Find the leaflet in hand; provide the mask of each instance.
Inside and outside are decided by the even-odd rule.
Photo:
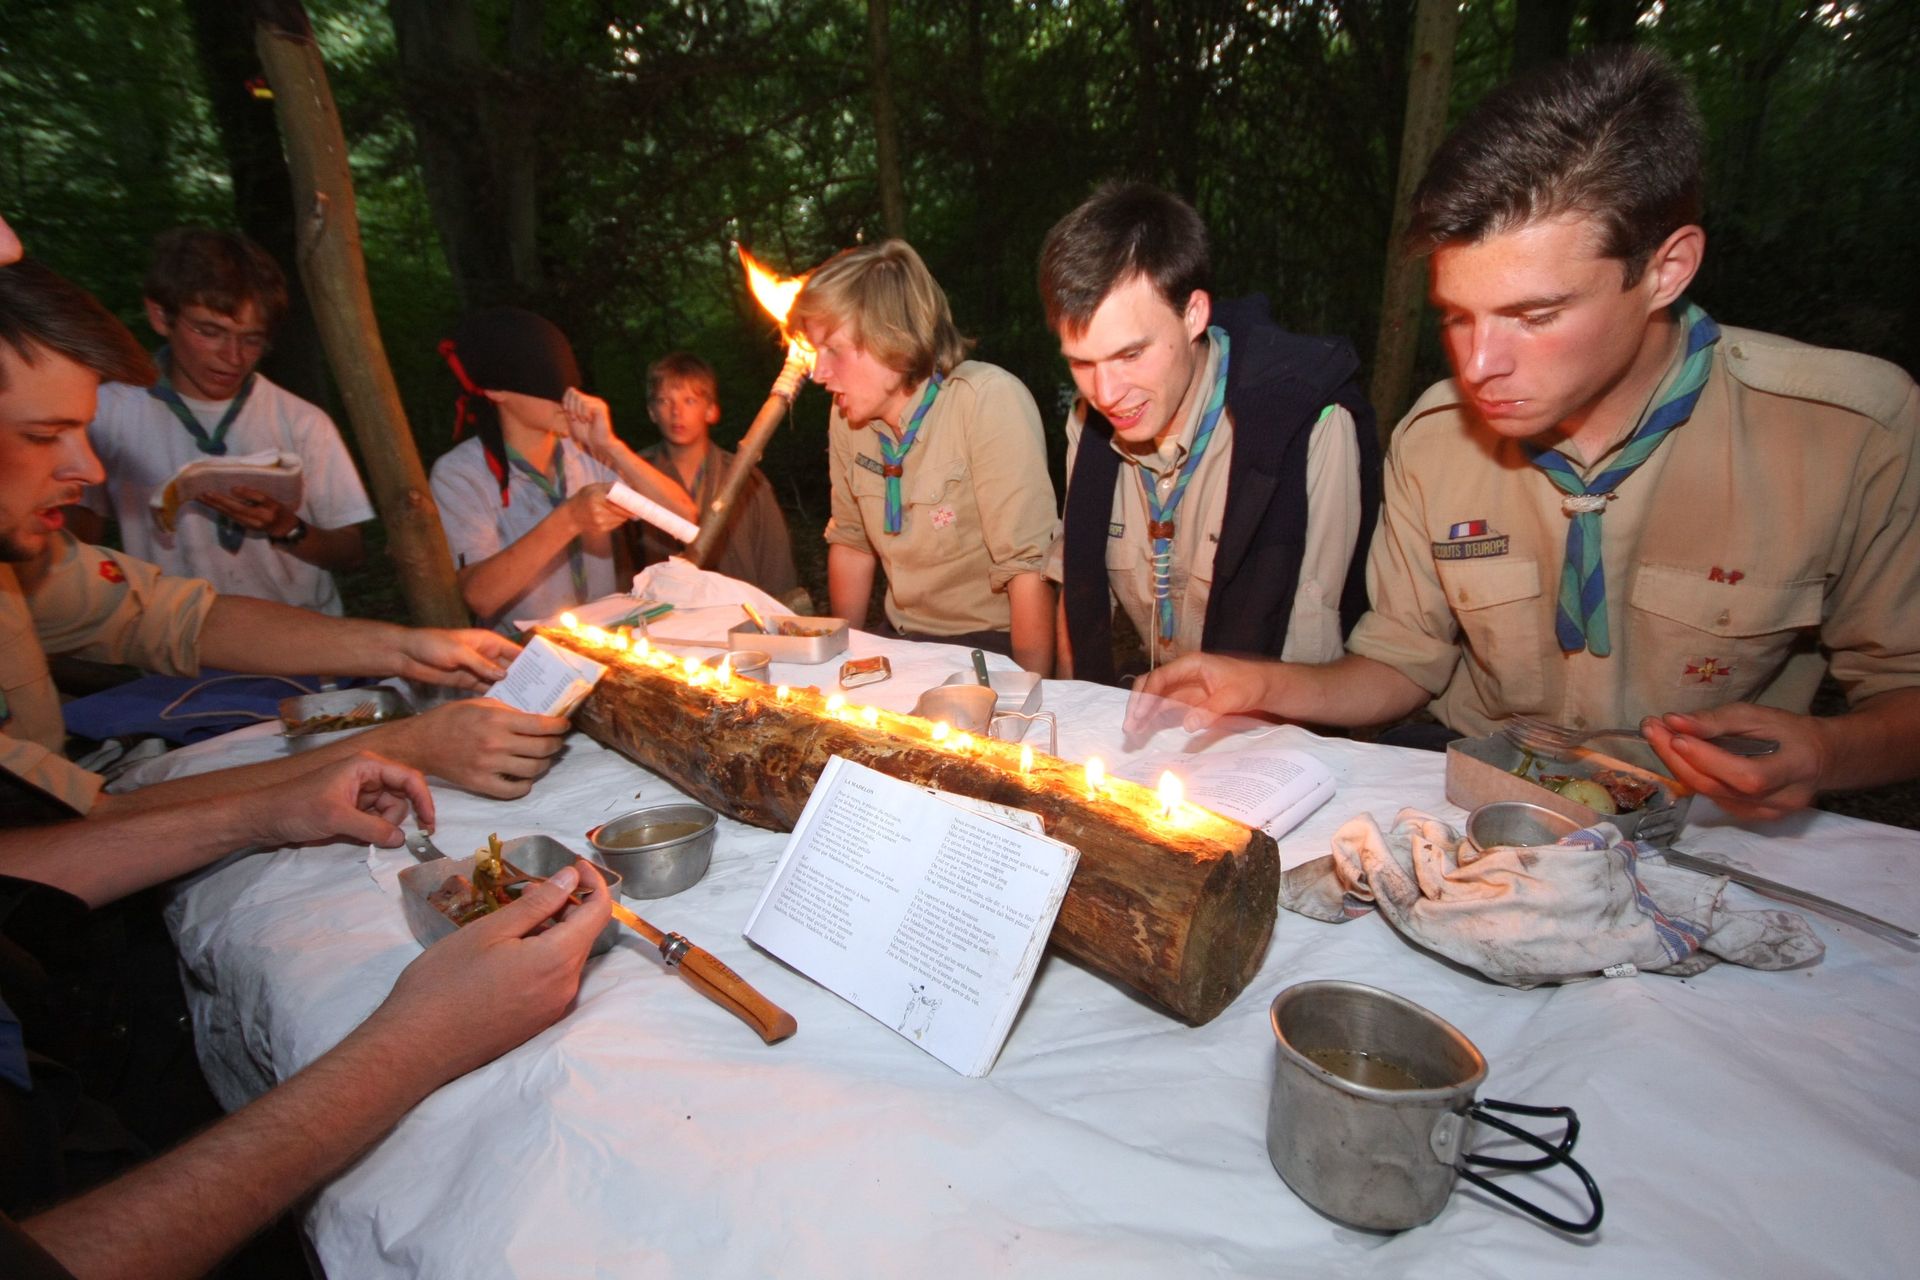
[[[173,532],[181,508],[208,493],[225,494],[237,485],[253,488],[289,507],[298,508],[305,489],[300,455],[290,452],[264,451],[230,457],[207,457],[182,465],[154,495],[150,502],[156,523],[163,531]]]
[[[698,526],[670,511],[656,502],[640,494],[622,482],[615,482],[606,495],[608,500],[631,517],[651,524],[684,543],[691,543],[699,534]]]
[[[919,787],[835,756],[825,768],[744,931],[750,940],[891,1028],[956,1071],[976,1078],[990,1071],[1034,975],[1079,855],[1076,849],[1039,834],[1031,814],[1032,831],[1010,823],[990,807]]]
[[[488,695],[516,709],[544,715],[567,716],[586,698],[605,671],[603,664],[549,642],[542,636],[529,641],[510,665],[505,676],[488,690]]]
[[[1183,782],[1186,800],[1220,815],[1262,829],[1277,838],[1296,827],[1332,797],[1337,787],[1331,771],[1311,755],[1295,750],[1273,749],[1219,753],[1141,757],[1114,768],[1114,774],[1153,788],[1163,772],[1171,771]]]

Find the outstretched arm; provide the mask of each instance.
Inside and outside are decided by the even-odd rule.
[[[177,795],[172,801],[117,809],[109,803],[93,817],[49,826],[0,832],[0,872],[58,887],[96,907],[209,864],[243,847],[273,847],[334,838],[395,848],[403,841],[399,825],[411,809],[429,829],[435,820],[432,800],[421,773],[376,755],[358,753],[316,769],[310,760],[294,778],[239,790],[230,782],[202,797]]]
[[[1821,791],[1857,789],[1920,777],[1920,687],[1882,692],[1839,716],[1816,717],[1750,704],[1732,704],[1693,714],[1670,713],[1642,721],[1642,733],[1676,778],[1738,816],[1771,819],[1811,805]],[[1782,744],[1776,753],[1762,757],[1739,757],[1709,745],[1706,739],[1727,734],[1770,737]]]
[[[384,1003],[341,1043],[294,1077],[175,1150],[119,1179],[23,1223],[25,1231],[81,1280],[97,1277],[197,1277],[301,1196],[339,1171],[438,1086],[492,1060],[557,1020],[572,1002],[589,946],[609,917],[606,887],[588,864],[580,863],[529,889],[519,901],[445,938],[409,965]],[[568,910],[567,894],[577,885],[590,895]],[[555,927],[532,937],[532,929],[562,912]]]
[[[487,631],[414,628],[369,620],[332,617],[266,600],[220,594],[208,613],[199,637],[199,659],[209,665],[267,674],[303,674],[397,676],[479,691],[501,678],[519,648],[503,637]]]
[[[1188,731],[1200,730],[1225,714],[1267,714],[1310,724],[1361,726],[1395,721],[1425,705],[1432,698],[1428,691],[1392,666],[1350,653],[1331,663],[1312,665],[1226,657],[1212,654],[1184,655],[1150,673],[1137,687],[1128,707],[1127,732],[1136,733],[1158,726],[1166,700],[1189,708],[1181,721]]]
[[[520,798],[551,766],[571,725],[567,719],[519,711],[497,701],[483,698],[454,702],[402,720],[385,724],[303,753],[166,781],[126,794],[101,794],[90,814],[96,817],[117,815],[190,800],[213,801],[238,789],[262,787],[303,777],[319,767],[369,750],[474,793],[501,799]]]

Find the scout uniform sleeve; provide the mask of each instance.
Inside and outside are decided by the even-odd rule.
[[[1381,524],[1373,540],[1366,572],[1371,609],[1358,622],[1346,646],[1350,651],[1391,666],[1436,696],[1447,687],[1460,660],[1459,630],[1433,562],[1432,546],[1425,518],[1424,479],[1409,463],[1409,421],[1398,428],[1386,464]]]
[[[1346,408],[1333,404],[1312,429],[1308,447],[1306,484],[1308,504],[1307,528],[1300,573],[1281,660],[1318,663],[1338,659],[1343,649],[1340,603],[1349,566],[1359,542],[1362,513],[1360,473],[1361,457],[1354,420]]]
[[[169,576],[150,564],[119,552],[65,538],[51,550],[52,563],[44,579],[27,594],[41,646],[50,654],[72,654],[99,661],[131,664],[159,674],[192,675],[199,670],[198,646],[201,627],[217,596],[213,586],[202,580]]]
[[[37,743],[0,733],[0,771],[11,777],[0,778],[0,826],[25,825],[52,820],[59,816],[35,802],[44,795],[80,816],[90,812],[105,784],[105,778],[81,767]]]
[[[972,386],[976,399],[969,436],[969,461],[984,539],[991,559],[990,584],[995,592],[1005,591],[1007,582],[1020,574],[1044,571],[1059,526],[1054,492],[1047,468],[1044,435],[1038,408],[1025,385],[1012,375],[997,371]]]
[[[1872,438],[1852,479],[1861,501],[1854,542],[1847,550],[1846,566],[1832,589],[1821,641],[1831,650],[1831,670],[1852,704],[1889,690],[1920,686],[1920,389],[1908,380],[1904,403]]]
[[[852,488],[852,474],[859,443],[864,437],[851,429],[836,410],[831,414],[828,425],[831,490],[831,513],[824,537],[829,544],[846,546],[870,554],[875,554],[865,528],[860,506]]]

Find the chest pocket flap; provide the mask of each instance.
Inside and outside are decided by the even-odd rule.
[[[1702,570],[1663,566],[1641,566],[1637,572],[1630,600],[1633,607],[1713,635],[1730,638],[1754,637],[1818,626],[1821,622],[1824,584],[1819,580],[1771,585],[1744,580],[1729,585],[1711,581]]]
[[[1539,596],[1542,589],[1538,562],[1532,559],[1500,557],[1481,560],[1437,561],[1437,567],[1449,606],[1458,612],[1472,612]]]

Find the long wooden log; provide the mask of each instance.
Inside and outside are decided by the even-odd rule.
[[[1081,856],[1050,940],[1062,953],[1133,989],[1196,1026],[1219,1014],[1252,979],[1266,951],[1276,916],[1279,869],[1277,846],[1267,834],[1189,806],[1169,823],[1151,790],[1111,778],[1089,799],[1081,767],[1041,755],[1023,775],[1016,744],[976,739],[964,753],[932,743],[926,721],[882,711],[875,726],[829,715],[818,693],[798,689],[782,702],[772,687],[736,679],[724,690],[689,683],[680,669],[660,669],[576,634],[546,629],[545,635],[610,666],[575,718],[576,725],[709,806],[752,825],[791,831],[827,761],[836,754],[899,778],[1037,813],[1049,835],[1079,849]]]

